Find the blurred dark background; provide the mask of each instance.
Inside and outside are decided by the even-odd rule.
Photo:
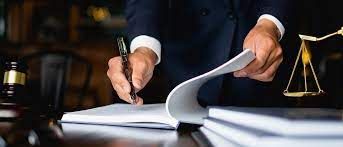
[[[119,102],[106,75],[107,63],[110,58],[119,55],[114,40],[114,34],[123,34],[126,24],[123,12],[124,6],[124,0],[7,0],[0,0],[0,52],[1,58],[27,58],[29,66],[27,87],[32,101],[39,103],[35,97],[39,97],[51,82],[45,79],[61,79],[62,85],[58,96],[64,97],[64,106],[69,110],[86,108],[103,105],[115,102]],[[300,44],[297,34],[305,34],[319,37],[336,31],[343,26],[343,16],[341,12],[343,2],[339,0],[304,0],[297,2],[297,6],[290,12],[294,12],[292,24],[282,42],[285,54],[284,68],[279,73],[274,83],[276,92],[281,96],[286,85]],[[328,95],[319,97],[319,105],[334,107],[343,107],[343,36],[336,36],[318,43],[311,43],[311,58],[322,87]],[[146,103],[163,102],[168,93],[163,74],[157,66],[154,78],[140,94],[144,97]],[[290,105],[300,106],[306,103],[290,98]],[[62,76],[55,77],[50,73],[57,73],[63,68]],[[292,90],[300,90],[301,86],[295,86]],[[49,54],[50,56],[43,58],[38,58],[43,55]],[[303,77],[299,72],[298,81]],[[308,101],[315,103],[315,98]]]

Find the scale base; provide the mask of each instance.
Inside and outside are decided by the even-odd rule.
[[[285,95],[283,96],[292,97],[300,97],[313,96],[317,96],[322,95],[325,93],[322,91],[318,92],[286,92],[282,93]]]

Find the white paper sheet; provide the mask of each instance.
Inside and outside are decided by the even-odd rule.
[[[199,88],[205,83],[209,80],[221,75],[233,72],[241,69],[248,65],[252,61],[255,59],[255,55],[250,49],[246,49],[241,53],[227,62],[220,66],[206,73],[188,80],[180,84],[173,89],[168,96],[166,101],[167,111],[170,116],[182,122],[190,123],[195,124],[203,124],[203,118],[207,116],[208,110],[200,106],[197,100],[197,96]]]
[[[104,106],[91,109],[73,112],[65,114],[62,118],[62,122],[93,124],[113,125],[122,126],[143,127],[152,128],[160,128],[173,129],[177,128],[179,122],[173,118],[169,117],[165,110],[165,104],[153,104],[138,106],[133,105],[129,104],[114,104],[110,105]]]

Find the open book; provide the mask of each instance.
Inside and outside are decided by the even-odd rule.
[[[96,108],[80,111],[72,112],[64,114],[61,121],[64,122],[78,123],[95,124],[115,125],[156,128],[165,128],[176,129],[181,121],[182,122],[196,124],[203,124],[203,118],[208,115],[208,109],[202,107],[198,104],[197,97],[198,90],[205,82],[218,76],[236,71],[242,69],[255,59],[254,53],[251,50],[247,49],[241,53],[222,65],[206,73],[188,80],[178,85],[169,94],[165,104],[149,104],[140,106],[136,106],[128,104],[114,104]]]

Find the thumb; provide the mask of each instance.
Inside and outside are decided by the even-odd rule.
[[[146,69],[141,66],[137,66],[133,65],[132,68],[132,81],[134,86],[136,90],[137,91],[141,90],[144,86],[144,78],[146,73]]]
[[[150,62],[151,57],[146,55],[148,54],[147,53],[139,50],[136,50],[130,57],[131,64],[132,70],[132,80],[133,84],[136,89],[136,93],[137,92],[143,88],[144,88],[147,83],[148,83],[152,76],[155,64],[154,66],[154,63],[156,62]]]

